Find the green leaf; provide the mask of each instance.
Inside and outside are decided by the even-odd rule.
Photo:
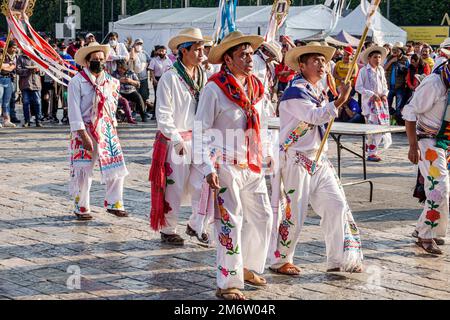
[[[292,190],[288,191],[288,194],[292,194],[296,192],[295,191],[294,189],[290,189]]]
[[[225,187],[223,188],[221,188],[219,192],[219,194],[225,193],[227,190],[227,188]]]
[[[433,224],[429,221],[425,221],[425,225],[426,224],[431,226]]]
[[[230,251],[226,251],[228,252],[225,254],[230,255],[234,255],[234,252]]]
[[[290,239],[287,243],[288,247],[290,245],[292,241]]]
[[[234,251],[237,255],[239,252],[239,246],[237,245]]]
[[[167,182],[168,185],[172,185],[175,184],[175,181],[171,179],[168,179]]]
[[[431,205],[432,205],[432,201],[431,200],[427,200],[427,203]]]
[[[286,220],[288,223],[289,224],[293,226],[295,225],[289,220]]]
[[[427,176],[427,179],[432,182],[433,180],[434,179],[430,176]]]
[[[235,228],[235,226],[228,222],[225,224],[230,228]]]

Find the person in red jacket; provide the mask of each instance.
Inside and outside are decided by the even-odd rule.
[[[419,55],[415,54],[414,53],[411,57],[411,63],[408,69],[408,72],[406,78],[407,85],[410,90],[413,91],[417,88],[420,83],[416,76],[418,75],[422,77],[423,75],[427,76],[431,73],[431,69],[429,65],[423,61],[423,60]]]
[[[282,46],[282,50],[283,58],[282,62],[276,66],[275,70],[275,74],[278,80],[278,95],[282,95],[288,84],[293,78],[295,75],[295,71],[294,71],[288,67],[285,63],[284,58],[287,52],[290,48],[289,44],[285,43]]]

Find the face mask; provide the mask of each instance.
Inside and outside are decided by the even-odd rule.
[[[102,72],[104,69],[104,64],[103,64],[99,61],[91,61],[89,64],[89,70],[92,72],[97,74]]]
[[[110,40],[109,42],[110,46],[114,47],[117,46],[118,42],[117,44],[117,40]]]
[[[142,52],[143,48],[142,45],[137,45],[135,48],[136,51],[138,52]]]
[[[166,57],[166,54],[159,54],[159,56],[162,60],[163,59]]]

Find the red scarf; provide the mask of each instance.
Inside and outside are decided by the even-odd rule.
[[[262,148],[260,132],[260,120],[258,112],[255,107],[256,104],[264,98],[264,87],[260,80],[255,76],[251,75],[247,78],[248,94],[246,94],[244,89],[237,80],[225,66],[222,67],[221,71],[213,75],[209,80],[215,83],[223,92],[227,97],[230,100],[242,108],[246,114],[247,120],[246,136],[247,152],[247,159],[249,167],[253,172],[260,173],[262,169]]]

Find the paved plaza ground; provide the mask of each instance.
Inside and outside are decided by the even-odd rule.
[[[126,181],[125,201],[131,216],[122,220],[106,213],[103,207],[104,186],[100,185],[98,171],[92,190],[92,199],[95,221],[79,222],[72,213],[73,206],[68,194],[68,126],[57,126],[38,129],[34,128],[0,129],[0,299],[215,299],[215,250],[188,239],[184,248],[174,248],[160,243],[159,234],[149,231],[150,192],[148,174],[156,124],[152,122],[145,125],[120,127],[119,131],[130,173]],[[366,272],[362,274],[326,273],[324,241],[317,216],[310,212],[294,260],[304,271],[300,278],[292,278],[265,272],[269,285],[260,291],[248,286],[247,296],[253,299],[450,299],[450,245],[443,246],[445,254],[439,257],[426,255],[416,246],[410,235],[421,210],[419,203],[411,196],[417,169],[407,161],[407,140],[405,134],[395,134],[393,146],[383,156],[384,162],[368,164],[368,174],[375,184],[374,200],[370,204],[368,185],[348,186],[345,190],[362,234]],[[361,161],[344,151],[343,166],[343,181],[347,182],[361,178]],[[183,235],[190,208],[184,208],[181,230]],[[335,144],[330,142],[330,158],[336,163]],[[355,148],[360,147],[360,141],[355,139],[343,139]],[[81,274],[79,290],[76,279],[77,273]]]

